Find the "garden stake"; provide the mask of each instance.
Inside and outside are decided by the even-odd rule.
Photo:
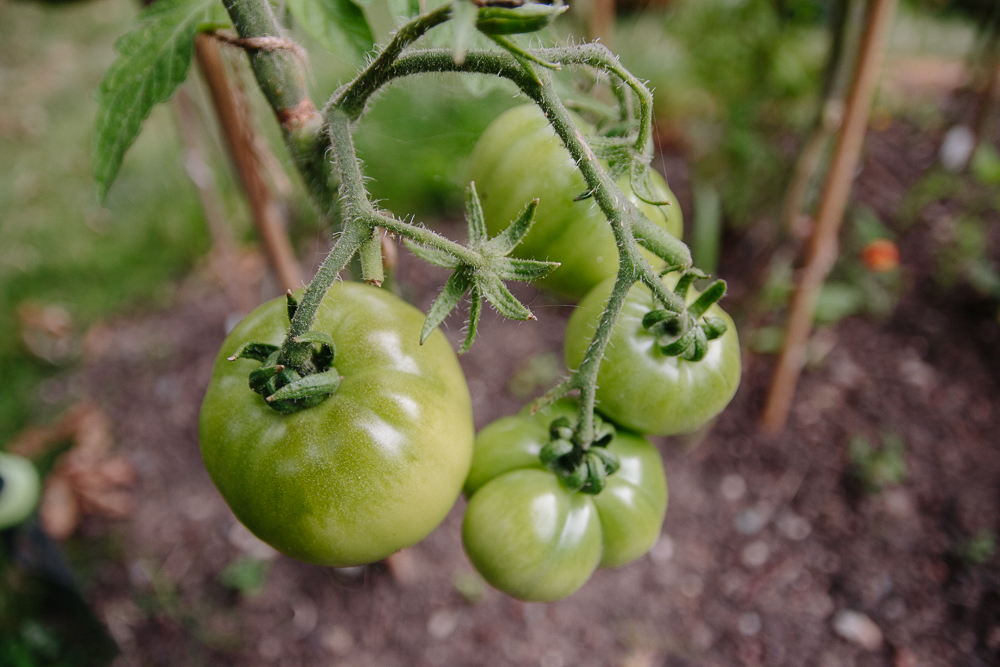
[[[245,107],[239,102],[227,76],[221,54],[212,36],[200,33],[195,40],[195,54],[209,89],[232,160],[249,201],[254,221],[267,257],[283,289],[292,290],[300,287],[305,283],[280,212],[267,184],[253,134],[252,124],[247,120]]]
[[[893,16],[896,0],[873,0],[863,38],[856,76],[849,95],[841,133],[838,139],[828,178],[820,203],[816,223],[808,243],[804,265],[800,272],[789,315],[784,346],[773,377],[762,418],[763,429],[773,433],[781,432],[785,427],[799,376],[804,363],[807,340],[810,333],[819,291],[837,256],[837,237],[860,156],[886,36]]]

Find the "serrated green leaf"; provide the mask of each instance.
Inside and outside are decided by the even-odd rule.
[[[467,189],[466,208],[466,215],[469,231],[469,246],[476,246],[487,241],[488,234],[480,199],[476,190],[474,182],[471,181]]]
[[[460,349],[458,354],[463,354],[470,349],[477,333],[481,313],[483,296],[481,291],[478,286],[473,285],[471,293],[471,302],[466,336]]]
[[[419,341],[423,343],[434,330],[455,307],[471,285],[471,280],[462,271],[456,271],[445,284],[440,294],[431,307],[424,322]]]
[[[501,315],[510,319],[524,320],[535,319],[531,311],[517,300],[500,279],[492,276],[482,276],[477,279],[477,284],[483,292],[483,296],[488,300]]]
[[[349,0],[287,0],[287,6],[293,17],[311,37],[332,53],[350,58],[358,58],[373,48],[374,42],[374,35],[360,6]]]
[[[411,241],[408,239],[404,239],[404,243],[409,250],[416,256],[424,261],[440,267],[454,269],[459,266],[459,261],[451,255],[435,248],[420,245]]]
[[[529,231],[534,221],[534,214],[538,204],[538,198],[528,203],[517,218],[504,230],[488,242],[487,249],[492,255],[507,256],[521,241]]]
[[[199,25],[210,20],[213,0],[160,0],[141,13],[138,27],[120,38],[115,45],[118,57],[108,70],[97,92],[99,108],[95,124],[93,163],[99,198],[103,200],[119,171],[125,153],[135,140],[151,110],[158,103],[167,100],[186,77],[191,62],[194,40]]]
[[[537,280],[547,275],[560,266],[559,262],[548,262],[533,260],[527,260],[503,258],[500,268],[496,271],[499,277],[505,280],[515,280],[525,282]]]

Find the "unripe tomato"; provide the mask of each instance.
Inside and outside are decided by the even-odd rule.
[[[581,587],[598,567],[609,568],[626,564],[647,553],[659,535],[667,504],[666,481],[659,453],[644,437],[620,429],[606,448],[620,459],[620,469],[608,476],[605,488],[596,495],[568,491],[557,475],[542,465],[538,455],[550,438],[550,423],[560,416],[576,419],[577,403],[565,399],[533,415],[526,409],[517,415],[500,419],[487,426],[477,435],[472,467],[464,489],[469,501],[463,522],[463,543],[473,565],[492,586],[522,600],[551,601],[566,597]]]
[[[424,315],[387,291],[358,283],[335,283],[324,298],[312,329],[330,334],[336,346],[334,366],[343,378],[336,392],[319,405],[286,415],[274,411],[248,387],[248,374],[261,365],[251,360],[227,360],[246,341],[281,344],[289,324],[284,299],[275,299],[257,308],[233,329],[219,352],[200,415],[199,432],[202,455],[208,472],[238,519],[260,538],[287,555],[311,563],[346,567],[375,561],[421,540],[442,521],[460,492],[470,465],[474,434],[469,393],[456,356],[441,331],[435,331],[422,346],[418,341]]]
[[[693,431],[718,414],[734,396],[741,377],[740,349],[735,326],[731,318],[717,305],[711,305],[706,315],[722,318],[727,330],[721,337],[710,341],[704,359],[690,362],[680,357],[664,355],[652,334],[643,327],[642,320],[647,313],[658,308],[649,289],[638,282],[629,292],[619,319],[613,331],[599,370],[596,395],[598,411],[616,423],[639,432],[658,435],[672,435]],[[566,330],[564,351],[567,368],[577,368],[585,355],[614,284],[612,277],[598,286],[581,301],[571,317]],[[690,288],[687,298],[688,303],[694,302],[699,293]],[[676,282],[676,274],[669,274],[665,280],[670,287]]]
[[[867,244],[862,250],[861,255],[862,261],[866,268],[872,272],[881,273],[892,271],[898,268],[900,256],[898,248],[895,243],[887,239],[876,239]]]
[[[539,109],[534,104],[511,108],[493,121],[480,138],[470,158],[469,178],[476,183],[490,235],[499,233],[515,219],[528,201],[539,198],[533,228],[513,252],[519,257],[560,262],[561,266],[539,282],[540,286],[571,299],[580,299],[601,281],[617,272],[618,256],[613,234],[605,216],[592,198],[573,201],[589,188],[572,158]],[[651,169],[652,190],[657,197],[670,202],[669,206],[655,206],[639,200],[632,191],[627,175],[618,184],[641,212],[678,239],[684,231],[680,206],[664,180]],[[646,257],[657,266],[663,263],[647,251]]]

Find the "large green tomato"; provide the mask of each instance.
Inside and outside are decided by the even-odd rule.
[[[618,254],[612,231],[604,215],[592,198],[581,201],[572,201],[589,188],[572,158],[539,109],[534,104],[511,108],[494,120],[479,139],[470,159],[469,179],[476,183],[488,229],[492,236],[505,229],[531,199],[539,198],[533,228],[513,252],[519,257],[560,262],[561,266],[539,282],[540,286],[572,299],[579,299],[605,278],[617,274]],[[670,206],[656,206],[643,202],[632,192],[628,175],[618,184],[642,213],[676,237],[681,238],[683,225],[680,207],[665,181],[651,169],[652,188],[657,197],[670,202]],[[649,252],[646,257],[657,266],[663,263]]]
[[[202,455],[208,472],[238,519],[258,537],[289,556],[314,564],[348,566],[373,562],[421,540],[442,521],[460,492],[470,466],[474,433],[469,392],[457,358],[443,334],[436,330],[422,346],[418,342],[424,314],[384,290],[348,281],[332,286],[320,307],[312,330],[330,334],[336,346],[334,365],[343,378],[335,393],[318,406],[282,416],[248,387],[248,374],[261,365],[251,360],[226,360],[246,340],[280,345],[288,326],[285,299],[277,299],[260,306],[235,327],[220,350],[201,412],[199,428]]]
[[[741,376],[740,348],[735,326],[731,318],[717,305],[711,306],[705,313],[725,320],[727,330],[722,336],[709,342],[706,357],[696,362],[663,354],[653,337],[642,325],[643,316],[655,308],[652,292],[638,282],[629,292],[599,369],[596,397],[599,412],[619,424],[642,433],[672,435],[694,431],[724,409],[736,392]],[[577,368],[585,355],[614,284],[613,277],[599,285],[581,301],[571,317],[567,327],[564,348],[565,361],[569,368]],[[688,303],[694,302],[699,293],[690,288],[687,298]],[[670,287],[676,282],[676,273],[665,278]]]
[[[556,475],[541,464],[538,453],[549,440],[550,423],[561,415],[575,420],[577,408],[573,401],[563,400],[531,416],[526,408],[518,415],[499,419],[486,427],[477,435],[472,467],[464,490],[469,499],[463,523],[463,543],[473,565],[492,586],[517,598],[532,601],[553,601],[567,596],[583,586],[597,567],[610,568],[628,563],[648,552],[660,533],[667,503],[667,487],[661,459],[655,448],[642,437],[620,429],[606,448],[618,456],[622,466],[607,478],[606,486],[597,496],[567,491]]]

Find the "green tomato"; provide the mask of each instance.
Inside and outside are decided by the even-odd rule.
[[[736,392],[741,376],[740,348],[735,326],[731,318],[715,304],[705,314],[722,318],[728,328],[725,334],[709,343],[704,359],[694,362],[663,354],[652,336],[642,325],[643,316],[656,308],[651,291],[638,282],[629,292],[619,319],[613,331],[598,373],[597,408],[601,414],[621,425],[642,433],[669,435],[691,432],[706,423],[724,409]],[[599,285],[581,301],[571,317],[567,327],[564,348],[565,361],[569,368],[577,368],[583,359],[612,290],[614,278]],[[670,274],[664,279],[671,288],[676,283],[677,274]],[[698,292],[692,288],[686,297],[689,304],[697,298]]]
[[[40,491],[39,475],[31,462],[21,456],[0,453],[0,530],[19,524],[29,516],[37,504]]]
[[[480,138],[471,156],[469,174],[481,199],[485,220],[492,236],[507,228],[530,200],[539,198],[533,228],[513,252],[517,257],[560,262],[561,266],[538,283],[541,287],[575,300],[581,298],[600,282],[618,271],[618,254],[612,230],[593,198],[573,200],[589,188],[572,158],[539,109],[534,104],[511,108],[493,121]],[[642,201],[632,192],[628,175],[617,183],[643,214],[679,239],[683,231],[681,210],[673,193],[655,170],[650,170],[652,190],[657,197],[670,202],[669,206],[655,206]],[[648,260],[659,266],[663,262],[644,250]]]
[[[343,378],[335,393],[319,405],[286,416],[274,411],[248,387],[248,374],[260,364],[251,360],[227,361],[242,343],[252,341],[280,345],[288,327],[285,299],[275,299],[260,306],[234,328],[220,350],[200,415],[199,434],[203,459],[210,476],[238,519],[257,536],[290,557],[321,565],[350,566],[376,561],[423,539],[442,521],[460,492],[471,462],[474,433],[469,392],[456,356],[441,331],[435,331],[422,346],[418,342],[424,315],[385,290],[349,282],[335,284],[323,299],[312,330],[330,334],[336,346],[334,365]]]
[[[606,448],[617,455],[622,466],[608,477],[606,487],[597,495],[570,492],[539,460],[539,451],[549,440],[549,425],[560,416],[576,419],[577,407],[574,401],[562,400],[532,416],[526,408],[518,415],[500,419],[485,427],[477,436],[472,466],[464,489],[469,501],[463,522],[463,545],[473,565],[492,586],[524,601],[552,601],[566,597],[581,587],[597,568],[621,567],[646,553],[659,536],[667,504],[667,488],[662,462],[656,449],[643,437],[620,429]]]

